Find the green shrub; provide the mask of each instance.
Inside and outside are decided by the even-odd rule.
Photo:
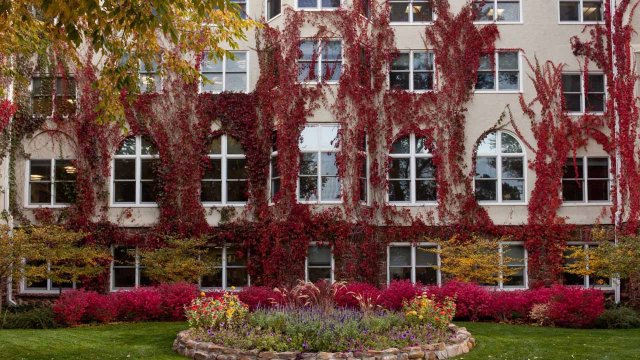
[[[50,307],[40,307],[28,305],[4,310],[0,315],[0,329],[46,329],[59,327],[55,320],[55,315]]]
[[[597,323],[599,327],[613,329],[624,329],[640,327],[640,315],[630,307],[620,306],[615,308],[605,310],[599,318]]]

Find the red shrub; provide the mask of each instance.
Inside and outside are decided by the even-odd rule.
[[[399,281],[392,281],[386,289],[382,290],[377,303],[382,307],[389,310],[399,310],[402,308],[404,301],[409,300],[416,296],[417,290],[416,286],[412,284],[409,280],[403,280]]]
[[[87,307],[85,316],[83,318],[83,322],[91,322],[108,323],[114,321],[118,313],[117,304],[113,300],[112,296],[109,295],[93,293],[93,295],[88,298],[89,302]]]
[[[480,319],[489,317],[492,297],[488,290],[476,284],[459,282],[455,281],[451,281],[440,287],[428,287],[427,292],[434,295],[441,301],[446,297],[455,298],[456,306],[456,319],[466,319],[476,321]]]
[[[140,288],[135,290],[117,292],[110,295],[117,306],[118,312],[117,318],[121,321],[141,321],[158,320],[162,318],[163,311],[162,306],[162,298],[160,292],[155,288]]]
[[[551,290],[552,294],[549,303],[550,307],[547,316],[555,325],[565,327],[588,327],[593,326],[598,318],[604,311],[604,295],[602,291],[595,289],[584,289],[575,287],[555,286]]]
[[[339,287],[334,296],[335,300],[337,306],[355,309],[359,309],[359,302],[356,297],[360,296],[362,298],[375,303],[379,300],[382,291],[372,285],[367,283],[353,282],[341,287]]]
[[[535,304],[531,300],[531,291],[519,291],[497,291],[491,294],[492,296],[491,302],[489,308],[489,315],[495,320],[505,322],[528,318],[531,308]]]
[[[158,285],[157,289],[162,299],[162,315],[164,319],[171,320],[185,320],[184,311],[184,306],[190,303],[194,298],[198,296],[199,291],[195,284],[191,284],[184,282],[179,283]]]
[[[238,292],[238,296],[241,301],[249,306],[251,312],[259,308],[268,308],[272,306],[274,302],[279,303],[280,301],[281,295],[275,292],[269,287],[254,286],[244,288]]]
[[[71,326],[80,324],[85,315],[90,302],[92,298],[98,295],[98,293],[81,290],[64,291],[59,298],[55,302],[52,307],[58,321],[67,325]]]

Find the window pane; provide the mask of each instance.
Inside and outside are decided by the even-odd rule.
[[[520,157],[502,157],[502,177],[507,179],[512,178],[524,178],[524,159]]]
[[[407,136],[396,140],[392,145],[392,147],[390,153],[393,154],[409,154],[410,152],[410,144],[409,137]]]
[[[308,271],[308,278],[309,282],[316,282],[321,280],[330,281],[331,277],[331,269],[329,268],[309,268]]]
[[[222,281],[222,269],[217,269],[217,270],[213,272],[202,277],[201,282],[201,287],[206,288],[220,288],[223,286]]]
[[[234,137],[228,136],[227,139],[227,153],[230,154],[244,154],[244,150],[240,142],[236,139]]]
[[[201,202],[222,202],[221,193],[221,181],[203,181],[201,184]]]
[[[318,126],[305,126],[301,133],[299,141],[299,148],[302,150],[311,150],[318,149],[319,131],[320,131]]]
[[[394,59],[391,66],[391,70],[406,70],[406,71],[410,70],[410,54],[408,53],[399,53]]]
[[[507,133],[502,132],[501,135],[501,152],[504,153],[522,153],[523,151],[517,139],[513,136]]]
[[[223,92],[223,84],[222,73],[208,73],[203,75],[208,81],[203,81],[202,86],[202,90],[206,92]]]
[[[588,201],[609,201],[609,180],[588,180]]]
[[[609,175],[608,158],[587,158],[587,177],[591,179],[594,178],[603,178],[608,179]]]
[[[573,92],[580,93],[582,88],[581,80],[581,76],[578,74],[564,74],[562,75],[563,85],[563,91],[566,92]]]
[[[331,266],[331,250],[329,246],[310,246],[308,252],[308,266]]]
[[[497,178],[497,157],[478,157],[476,163],[476,178]]]
[[[515,22],[520,21],[520,14],[519,16],[520,9],[520,5],[518,1],[498,1],[497,21],[509,21]]]
[[[119,180],[122,179],[131,179],[131,180],[135,179],[135,159],[114,159],[114,178]]]
[[[437,185],[435,180],[416,180],[416,201],[437,201]]]
[[[337,148],[338,136],[338,126],[319,126],[320,133],[319,144],[320,149],[333,149]]]
[[[160,163],[161,162],[157,159],[141,159],[141,179],[144,180],[151,180],[156,178],[156,170]]]
[[[603,112],[605,107],[604,94],[588,94],[586,98],[586,111],[591,112]]]
[[[576,158],[574,167],[574,158],[569,158],[565,164],[563,172],[563,178],[568,179],[574,179],[576,178],[581,179],[583,176],[583,158]]]
[[[437,285],[437,271],[435,268],[427,267],[416,267],[416,281],[424,285]]]
[[[223,71],[223,61],[220,59],[213,57],[209,56],[213,53],[206,52],[202,62],[202,66],[201,68],[202,72],[209,73],[214,72],[218,73],[222,73]]]
[[[479,1],[474,4],[474,6],[477,12],[475,21],[494,21],[494,4],[492,0],[484,2]]]
[[[226,72],[237,72],[246,73],[247,69],[247,52],[234,52],[233,54],[234,60],[230,57],[227,58],[226,67],[227,65]]]
[[[389,268],[390,278],[392,280],[411,280],[411,267],[391,267],[393,268]]]
[[[482,201],[493,201],[497,200],[497,189],[496,191],[497,184],[497,180],[475,180],[475,195],[477,200]]]
[[[410,168],[410,158],[402,158],[400,159],[392,158],[391,162],[391,166],[389,172],[389,179],[408,179],[411,177]]]
[[[336,153],[327,153],[323,152],[321,155],[321,175],[336,176],[338,175],[338,169],[336,161]]]
[[[524,201],[524,180],[502,180],[502,201]]]
[[[246,73],[226,73],[225,91],[239,92],[243,92],[247,90],[247,77]]]
[[[433,15],[432,6],[430,2],[413,2],[412,6],[413,10],[413,22],[429,22],[433,20]]]
[[[248,199],[248,185],[247,181],[227,181],[227,201],[232,202],[246,202]]]
[[[580,112],[582,111],[582,107],[581,103],[582,95],[580,94],[571,94],[565,93],[564,96],[565,100],[566,110],[569,112]]]
[[[499,71],[499,90],[519,90],[519,73],[512,71],[506,72],[508,71]]]
[[[30,160],[30,181],[47,181],[51,180],[51,160]]]
[[[414,90],[432,90],[433,88],[433,74],[432,72],[428,72],[426,73],[414,73],[413,79],[414,83]]]
[[[430,251],[437,248],[433,246],[416,246],[416,266],[437,266],[437,254]]]
[[[563,201],[584,201],[583,186],[583,180],[562,180],[562,189]]]
[[[76,186],[75,182],[55,182],[55,203],[60,204],[65,204],[74,203],[76,198]]]
[[[476,89],[481,90],[491,90],[495,89],[495,74],[492,72],[478,72],[476,85],[475,86]]]
[[[303,56],[299,59],[302,60],[306,60],[310,61],[317,57],[318,56],[317,47],[317,41],[309,40],[305,40],[300,42],[300,50]],[[316,5],[315,1],[313,1],[313,6],[315,7]],[[305,0],[298,0],[301,1],[307,1]]]
[[[132,203],[135,202],[136,190],[136,181],[114,181],[114,202]]]
[[[221,174],[221,159],[210,159],[209,162],[208,166],[206,167],[204,175],[203,174],[203,179],[221,179],[222,175]]]
[[[480,57],[479,70],[489,71],[493,71],[494,67],[493,66],[493,55],[484,55]]]
[[[134,266],[135,264],[136,249],[132,247],[114,247],[114,266]]]
[[[389,202],[410,202],[411,200],[410,184],[410,180],[389,180]]]
[[[149,202],[147,203],[155,202],[157,197],[158,188],[157,187],[157,183],[154,181],[141,181],[141,202]]]
[[[142,136],[141,141],[141,154],[144,155],[157,155],[158,151],[155,146],[153,142],[148,139]]]
[[[409,22],[409,2],[390,2],[390,16],[391,22]]]
[[[407,246],[395,246],[389,248],[389,266],[411,266],[411,247]]]
[[[519,69],[518,54],[517,52],[498,52],[498,67],[500,71],[505,70],[515,70]]]
[[[563,284],[566,285],[571,285],[584,286],[585,280],[583,276],[574,274],[567,273],[563,273]]]
[[[395,72],[391,71],[390,74],[390,85],[391,89],[408,90],[410,89],[409,83],[410,79],[410,72]]]
[[[434,68],[433,63],[433,52],[414,52],[413,67],[414,70],[418,70],[433,71]]]
[[[49,204],[51,201],[51,182],[30,182],[30,204]]]
[[[279,14],[280,14],[281,10],[281,0],[268,0],[267,3],[267,19],[270,19],[274,17]]]
[[[497,146],[497,142],[496,133],[494,132],[487,135],[478,146],[478,151],[476,151],[480,154],[491,154],[496,153]]]
[[[599,93],[605,91],[604,79],[604,75],[598,74],[596,75],[588,75],[588,92],[595,92]]]
[[[602,1],[584,1],[583,6],[583,21],[602,21],[603,17]]]
[[[135,268],[114,268],[114,287],[119,288],[135,287]]]
[[[318,157],[316,153],[301,153],[300,156],[300,175],[317,175],[318,171]]]
[[[503,282],[503,286],[512,287],[521,287],[525,286],[524,268],[520,270],[515,274],[509,277],[509,279]]]
[[[506,256],[514,260],[507,265],[524,265],[525,259],[525,251],[524,246],[520,245],[503,245],[503,251]]]
[[[227,159],[227,179],[246,179],[246,159]]]
[[[579,21],[579,2],[571,1],[560,1],[560,21]]]
[[[427,143],[427,139],[423,137],[417,137],[416,140],[416,154],[425,154],[429,153],[429,148]]]
[[[227,266],[246,266],[246,257],[242,251],[235,247],[227,247],[226,252],[227,262]]]
[[[308,201],[317,200],[317,176],[301,176],[299,179],[300,194],[299,197],[300,200],[306,200]]]
[[[248,273],[246,268],[227,268],[227,287],[244,287],[249,285],[248,280]]]
[[[435,178],[435,166],[432,158],[416,158],[416,178]]]
[[[331,177],[321,176],[321,183],[322,187],[321,190],[321,200],[326,201],[340,201],[341,192],[340,181],[338,177]]]
[[[75,181],[76,177],[76,173],[77,169],[70,160],[55,160],[55,181]]]
[[[317,1],[319,0],[298,0],[298,7],[301,8],[316,8],[317,6]]]

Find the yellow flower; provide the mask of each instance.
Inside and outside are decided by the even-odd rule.
[[[421,321],[423,319],[423,315],[419,315],[418,317]]]
[[[408,312],[407,315],[411,315],[413,316],[417,315],[417,312],[414,310],[412,310]]]
[[[233,285],[231,288],[232,291],[235,291],[236,289],[235,285],[234,287]]]
[[[203,291],[201,291],[200,295],[201,297],[205,297],[206,295],[207,294]]]

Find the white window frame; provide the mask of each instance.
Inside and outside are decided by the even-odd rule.
[[[228,201],[228,176],[227,167],[228,160],[245,160],[245,169],[246,167],[246,153],[240,154],[228,154],[228,135],[224,134],[220,135],[221,143],[221,154],[215,154],[207,153],[207,159],[216,159],[221,161],[221,202],[215,202],[203,201],[202,204],[206,207],[233,206],[241,207],[246,205],[248,201]],[[246,179],[244,179],[248,184],[248,173]],[[205,179],[201,179],[201,184]]]
[[[406,50],[400,50],[399,53],[402,54],[409,54],[409,70],[392,70],[389,67],[388,82],[388,87],[391,91],[391,72],[403,72],[409,74],[409,89],[396,89],[400,90],[417,93],[423,93],[436,92],[437,88],[437,69],[434,51],[429,49],[422,50],[414,49],[410,49]],[[433,70],[424,70],[414,71],[414,55],[417,53],[430,53],[433,58]],[[421,89],[417,90],[414,89],[414,78],[413,76],[415,72],[420,73],[432,73],[432,80],[433,88],[424,90]],[[389,65],[391,66],[394,61]]]
[[[584,0],[558,0],[556,8],[557,12],[557,20],[558,24],[563,25],[587,24],[605,24],[604,15],[604,7],[606,6],[604,0],[601,1],[603,10],[602,19],[601,21],[583,21],[584,5]],[[560,18],[560,2],[574,2],[579,4],[579,21],[562,21]],[[600,1],[598,0],[585,0],[587,1]]]
[[[363,204],[369,204],[370,190],[370,171],[369,167],[370,165],[370,161],[368,149],[368,137],[369,136],[365,135],[364,140],[364,145],[365,145],[364,149],[359,149],[357,152],[362,154],[363,152],[365,157],[364,161],[365,169],[365,173],[360,175],[358,179],[359,183],[364,177],[365,182],[364,185],[365,189],[359,189],[365,191],[365,198],[363,199],[359,197],[360,202]]]
[[[577,112],[573,111],[567,111],[567,115],[582,115],[587,114],[600,115],[604,114],[605,111],[586,111],[586,99],[588,94],[585,85],[585,71],[567,71],[562,73],[562,75],[579,75],[580,81],[581,110]],[[598,75],[603,77],[603,83],[604,89],[603,93],[604,97],[604,108],[606,111],[607,102],[607,78],[605,74],[599,71],[590,72],[587,75]],[[569,92],[572,94],[577,94],[574,92]],[[565,92],[563,88],[563,97]]]
[[[269,168],[269,184],[268,189],[269,205],[274,204],[273,199],[275,197],[273,183],[276,178],[280,181],[280,187],[282,184],[282,176],[280,173],[275,179],[273,176],[273,170],[276,165],[273,161],[278,159],[278,151],[274,143],[274,150],[273,148],[270,155]]]
[[[322,48],[325,42],[340,42],[341,50],[341,72],[340,77],[342,76],[345,59],[344,58],[344,43],[342,39],[338,38],[320,39],[304,38],[300,38],[300,43],[308,41],[309,42],[317,42],[317,49],[318,53],[316,61],[316,65],[318,69],[315,80],[309,80],[299,81],[296,79],[298,83],[303,84],[311,85],[315,85],[320,83],[329,84],[338,84],[340,80],[324,80],[323,63],[323,52]],[[299,67],[300,59],[296,59],[296,65],[298,68],[298,73],[295,75],[298,76],[300,69]]]
[[[599,285],[589,286],[590,280],[590,275],[583,276],[584,281],[583,285],[564,285],[569,286],[582,287],[586,289],[593,288],[603,290],[614,290],[614,279],[612,278],[609,279],[609,285],[603,285],[597,286]],[[598,244],[593,242],[575,241],[567,242],[567,247],[581,247],[586,250],[591,246],[598,246]],[[576,276],[580,276],[582,275],[574,275]],[[563,256],[564,259],[564,253]]]
[[[157,202],[141,202],[141,160],[146,159],[158,159],[160,158],[159,154],[155,155],[141,154],[141,147],[142,137],[139,135],[135,136],[136,142],[136,155],[117,155],[118,148],[112,158],[111,165],[110,196],[110,206],[116,208],[130,207],[149,208],[158,207]],[[136,189],[135,202],[115,202],[115,159],[135,159],[135,175]]]
[[[227,265],[227,249],[234,246],[226,244],[222,246],[209,246],[212,248],[222,248],[222,261],[220,266],[215,266],[216,269],[220,269],[222,277],[222,287],[202,287],[202,276],[198,280],[198,285],[199,289],[207,291],[224,290],[229,290],[230,288],[227,283],[227,270],[230,268],[243,268],[247,270],[247,287],[251,286],[251,277],[248,271],[248,265],[242,266],[233,266]],[[235,287],[236,290],[242,289],[244,287]],[[247,262],[250,255],[247,252]]]
[[[205,84],[201,76],[198,85],[198,93],[205,93],[218,94],[222,92],[226,91],[227,65],[228,56],[225,54],[221,60],[222,64],[222,91],[208,91],[202,90]],[[245,53],[246,68],[246,80],[245,89],[240,92],[243,93],[249,93],[249,83],[250,55],[249,51],[245,50],[239,50],[230,52],[236,54],[241,53]],[[202,61],[209,61],[208,54],[209,52],[204,52]],[[206,73],[202,71],[202,66],[201,65],[200,71],[200,75],[202,76]],[[206,72],[209,73],[216,73],[214,72]]]
[[[523,17],[523,7],[522,0],[513,0],[519,2],[519,21],[501,21],[497,20],[497,11],[496,11],[498,4],[502,0],[486,0],[486,3],[493,3],[494,7],[494,16],[492,21],[474,21],[474,24],[490,24],[494,23],[499,25],[524,24]]]
[[[269,0],[264,0],[264,15],[267,23],[269,23],[273,20],[281,16],[282,14],[282,0],[280,0],[280,12],[270,18],[269,18],[268,14],[269,4]]]
[[[528,252],[523,241],[506,241],[504,242],[500,242],[499,246],[500,260],[501,265],[503,265],[504,251],[504,247],[515,246],[521,246],[524,250],[524,259],[521,260],[524,262],[523,275],[523,280],[524,284],[522,286],[514,285],[505,285],[502,272],[500,275],[500,278],[498,284],[498,289],[507,291],[512,290],[520,290],[529,288],[528,273]],[[509,266],[507,263],[506,267],[520,267],[518,266]]]
[[[58,181],[55,178],[55,165],[56,161],[74,161],[74,159],[54,158],[50,159],[28,159],[26,163],[25,172],[25,178],[24,203],[25,208],[38,208],[42,207],[55,208],[65,208],[73,203],[55,203],[55,186],[56,182],[71,182],[76,183],[77,181],[67,181],[66,180]],[[49,203],[31,203],[31,182],[30,178],[31,164],[32,160],[42,161],[51,160],[50,186],[51,190],[50,201]],[[76,175],[77,173],[77,166],[76,168]]]
[[[340,177],[339,168],[338,171],[337,177],[340,182],[340,188],[341,196],[340,200],[322,200],[322,174],[321,153],[334,153],[338,155],[340,148],[323,148],[318,146],[318,147],[311,149],[299,149],[300,155],[307,153],[316,155],[317,163],[317,172],[316,176],[317,180],[316,187],[317,185],[317,200],[304,200],[300,198],[300,170],[296,176],[298,177],[297,182],[296,198],[298,203],[303,204],[341,204],[343,201],[343,197],[342,193],[343,189],[342,179]],[[340,134],[340,125],[336,123],[307,123],[304,128],[312,127],[320,129],[322,127],[337,127],[338,138]]]
[[[409,154],[393,154],[389,151],[388,156],[393,159],[410,159],[410,201],[406,202],[396,201],[392,202],[389,198],[389,190],[386,191],[386,200],[387,204],[397,206],[418,206],[429,205],[434,206],[438,204],[437,193],[435,201],[416,201],[416,183],[418,180],[416,177],[416,159],[429,158],[433,159],[433,154],[429,152],[425,154],[416,154],[416,138],[415,133],[411,133],[408,137],[410,142],[410,149]],[[403,180],[401,179],[393,179],[389,178],[389,173],[387,170],[387,182],[394,180]],[[405,136],[395,139],[399,140]],[[436,167],[436,172],[438,171]],[[416,137],[420,138],[421,136]]]
[[[523,60],[522,51],[518,50],[513,51],[509,50],[499,49],[494,52],[493,75],[494,73],[494,88],[492,89],[474,89],[474,93],[479,94],[516,94],[523,93]],[[518,59],[518,89],[514,90],[499,90],[499,76],[500,72],[499,65],[499,53],[513,53],[517,53]]]
[[[309,270],[310,266],[308,262],[308,256],[309,248],[314,247],[327,247],[331,250],[330,265],[330,282],[333,284],[335,281],[335,260],[333,250],[333,246],[326,244],[319,243],[315,242],[310,242],[307,250],[307,254],[305,257],[305,282],[309,282]],[[313,266],[310,268],[315,268],[326,269],[326,266]]]
[[[142,61],[139,62],[138,83],[139,89],[141,94],[147,94],[160,93],[164,91],[164,79],[160,72],[160,65],[156,62],[152,62],[151,66],[155,63],[156,67],[157,67],[155,71],[150,71],[146,69],[146,67]],[[157,76],[159,80],[159,84],[154,83],[155,89],[152,91],[147,91],[148,84],[144,84],[144,92],[143,89],[143,82],[142,77],[152,77]],[[145,71],[141,71],[143,67],[145,67]]]
[[[300,11],[334,11],[344,6],[345,5],[344,0],[340,0],[340,5],[337,7],[323,7],[322,4],[322,0],[316,0],[316,7],[300,7],[299,4],[299,0],[295,0],[294,3],[294,9]],[[282,8],[282,3],[281,6]]]
[[[47,285],[47,289],[39,288],[30,288],[27,284],[27,280],[24,276],[20,282],[20,293],[25,294],[61,294],[60,290],[63,292],[77,289],[77,284],[74,280],[70,285],[70,287],[66,287],[61,289],[57,287],[53,287],[53,281],[49,278],[46,279]],[[49,271],[50,269],[51,263],[47,261],[47,267]],[[26,260],[23,260],[23,263],[26,264]]]
[[[583,184],[582,188],[583,194],[583,201],[567,201],[563,200],[563,206],[577,206],[594,205],[598,206],[607,205],[612,205],[612,196],[611,191],[613,184],[613,176],[611,173],[611,159],[608,155],[596,156],[590,156],[585,155],[576,157],[578,159],[582,159],[583,163],[582,170],[582,180]],[[588,201],[588,182],[589,178],[587,177],[588,159],[606,158],[608,162],[609,178],[608,177],[609,187],[609,200],[603,201],[600,200]],[[563,176],[562,181],[575,181],[575,178],[565,180]],[[601,178],[591,178],[595,180],[605,180]],[[567,160],[572,159],[570,156]],[[562,200],[562,193],[561,198]]]
[[[140,256],[140,251],[137,246],[117,245],[111,245],[111,252],[112,260],[110,264],[110,291],[113,292],[130,290],[135,289],[141,287],[140,283],[141,273],[145,267],[141,265]],[[135,283],[134,287],[115,287],[115,268],[130,268],[133,266],[115,266],[115,249],[118,247],[131,248],[135,248],[135,262],[134,266],[135,276]]]
[[[437,18],[436,13],[433,8],[433,3],[432,6],[432,21],[413,21],[413,12],[409,12],[409,20],[405,22],[406,21],[392,21],[390,20],[389,24],[393,26],[405,26],[428,25],[432,25]],[[409,6],[412,6],[414,0],[396,0],[397,1],[389,1],[392,2],[409,2]],[[416,1],[420,2],[419,0],[415,0]]]
[[[429,266],[416,266],[416,252],[418,247],[431,247],[439,250],[442,248],[437,243],[427,242],[414,243],[406,242],[392,242],[387,245],[386,271],[387,273],[387,285],[389,285],[391,281],[390,250],[393,247],[411,247],[411,281],[414,285],[416,282],[416,267],[431,267]],[[439,253],[436,253],[437,265],[435,269],[436,270],[437,286],[441,286],[442,284],[441,261],[441,257]]]
[[[482,205],[520,206],[524,205],[528,205],[528,185],[527,187],[528,178],[527,174],[528,165],[526,149],[522,141],[515,133],[504,130],[497,130],[493,133],[496,133],[496,153],[483,153],[479,151],[476,154],[476,162],[478,157],[496,157],[496,173],[497,189],[496,200],[478,200],[478,203]],[[523,200],[515,201],[503,201],[502,196],[502,157],[514,157],[512,158],[522,157],[523,161],[523,181],[524,185],[523,190]],[[504,132],[514,137],[519,144],[522,150],[522,153],[503,153],[501,147],[501,133]],[[475,185],[476,179],[474,174],[473,185],[474,197],[475,195]],[[484,136],[490,135],[491,133],[489,133]],[[473,165],[477,167],[477,163]],[[485,179],[489,181],[493,179]]]

